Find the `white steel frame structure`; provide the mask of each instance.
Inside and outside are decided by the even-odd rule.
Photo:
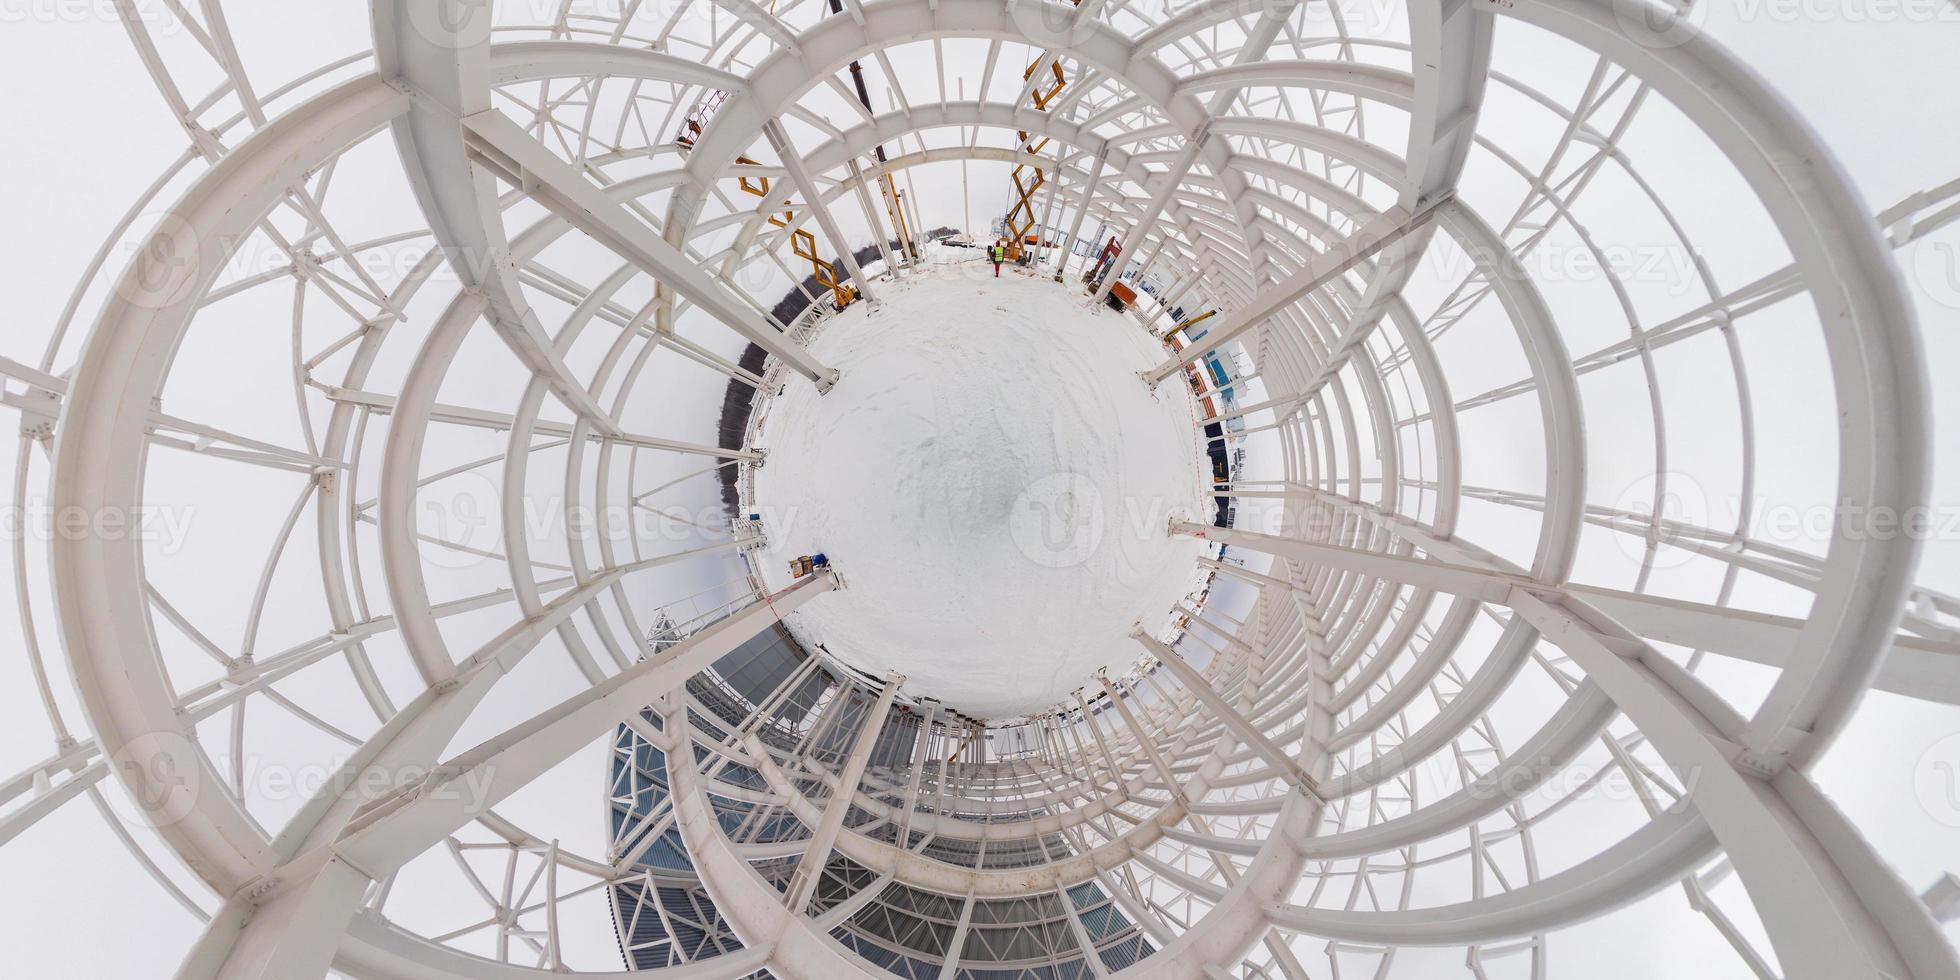
[[[1552,975],[1552,936],[1674,887],[1735,953],[1727,976],[1960,980],[1940,918],[1819,787],[1811,770],[1872,689],[1960,706],[1960,599],[1915,584],[1916,536],[1860,534],[1852,514],[1911,514],[1933,500],[1928,377],[1914,310],[1891,254],[1960,218],[1960,180],[1873,214],[1801,116],[1734,56],[1645,0],[1408,0],[1406,40],[1360,37],[1293,0],[1152,7],[1117,0],[700,0],[494,22],[493,5],[465,0],[372,0],[373,48],[256,92],[216,0],[174,10],[196,43],[164,49],[126,3],[126,31],[191,142],[103,243],[42,355],[0,359],[5,403],[21,417],[15,512],[43,488],[53,512],[135,515],[156,494],[155,461],[176,452],[279,481],[286,520],[234,560],[257,571],[243,638],[230,642],[175,606],[138,535],[12,536],[24,645],[55,735],[47,760],[0,782],[0,846],[89,799],[158,884],[206,924],[180,977],[525,978],[571,971],[678,980],[1008,977],[1255,978],[1388,977],[1405,950],[1444,948],[1475,977]],[[729,569],[749,541],[719,526],[671,549],[603,533],[580,514],[657,506],[676,484],[763,464],[757,453],[659,434],[636,403],[657,364],[763,390],[790,371],[827,387],[852,381],[804,347],[813,311],[784,330],[771,316],[792,234],[807,224],[848,257],[840,215],[873,229],[886,266],[859,294],[911,273],[869,185],[944,162],[1039,165],[1058,278],[1091,219],[1119,231],[1118,276],[1169,275],[1176,287],[1130,311],[1160,329],[1179,296],[1204,296],[1221,314],[1138,384],[1173,383],[1207,355],[1238,348],[1259,380],[1232,403],[1279,473],[1219,491],[1259,520],[1165,528],[1214,541],[1212,569],[1258,596],[1245,618],[1196,607],[1176,649],[1139,636],[1137,662],[1035,717],[977,720],[822,655],[753,690],[710,669],[839,583],[826,573],[771,596]],[[1631,361],[1646,379],[1620,409],[1653,431],[1651,472],[1670,473],[1662,377],[1689,345],[1733,383],[1722,411],[1748,444],[1758,416],[1739,330],[1777,304],[1801,305],[1829,372],[1838,519],[1818,553],[1719,527],[1606,505],[1590,494],[1585,378]],[[1576,347],[1527,263],[1554,234],[1598,255],[1582,201],[1604,174],[1691,254],[1699,301],[1656,320],[1610,275],[1619,340]],[[270,294],[289,306],[298,442],[268,442],[240,420],[174,415],[172,381],[187,334],[222,304]],[[1750,281],[1722,278],[1621,141],[1642,112],[1663,105],[1691,124],[1766,214],[1787,263]],[[497,810],[553,766],[610,739],[610,850],[584,855]],[[240,774],[268,715],[324,735],[345,759],[330,786],[273,821],[246,801]],[[417,516],[427,494],[462,473],[487,477],[503,502],[494,549],[430,535]],[[527,720],[486,733],[471,721],[529,657],[572,664],[582,687]],[[1495,405],[1542,455],[1542,479],[1500,487],[1467,478],[1465,456],[1490,449],[1464,420]],[[1589,61],[1589,84],[1569,101],[1499,69],[1493,39],[1520,29]],[[377,146],[395,159],[420,211],[369,235],[336,226]],[[416,931],[397,913],[416,862],[443,865],[482,899],[453,932]],[[488,333],[526,378],[496,409],[445,400],[460,355]],[[1614,831],[1544,856],[1536,843],[1608,776],[1634,787]],[[627,965],[569,962],[563,935],[573,901],[607,894]],[[1482,391],[1453,390],[1450,335],[1472,329],[1516,355],[1520,376]],[[1527,151],[1486,132],[1478,113],[1498,92],[1554,119],[1552,139]],[[355,724],[312,710],[303,689],[322,670],[350,679],[371,714]],[[1011,74],[1023,52],[1066,66],[1069,88],[1038,112]],[[1748,661],[1774,673],[1758,701],[1742,704],[1699,672],[1708,660]],[[1580,575],[1582,545],[1634,541],[1638,574],[1612,585]],[[1679,551],[1715,570],[1695,596],[1649,588],[1657,559]],[[1479,163],[1527,188],[1508,214],[1481,209],[1461,185]],[[467,592],[431,585],[431,568],[459,553],[483,558],[498,580]],[[1470,506],[1509,514],[1515,541],[1469,540],[1458,527]],[[544,484],[562,510],[554,539],[540,547],[522,504]],[[1407,287],[1438,256],[1462,259],[1440,302]],[[756,371],[699,339],[708,329],[767,352]],[[266,619],[307,623],[304,641],[260,649]],[[459,464],[440,448],[462,432],[502,448]],[[1797,612],[1751,602],[1751,580],[1802,595]],[[894,71],[892,52],[931,48],[932,77]],[[383,277],[362,256],[413,246],[416,260]],[[677,571],[729,578],[701,597],[674,592]],[[842,79],[860,61],[882,98],[864,106]],[[675,127],[712,99],[714,114],[684,151]],[[570,242],[608,257],[571,272],[554,260]],[[743,175],[776,179],[760,201],[730,191]],[[284,605],[295,564],[318,601]],[[1755,464],[1745,451],[1729,475],[1752,497]],[[652,614],[684,603],[691,615],[664,634]],[[277,255],[272,269],[238,271],[247,248]],[[54,692],[65,659],[81,715]],[[1026,153],[1015,132],[1051,139],[1048,155]],[[145,827],[109,799],[127,790]]]

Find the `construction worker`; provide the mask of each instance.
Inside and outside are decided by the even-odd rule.
[[[998,279],[1001,266],[1006,256],[1006,250],[1002,240],[998,239],[989,249],[989,254],[994,266],[994,276]]]

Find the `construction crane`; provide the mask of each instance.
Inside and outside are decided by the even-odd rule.
[[[881,172],[879,185],[888,216],[892,223],[893,232],[904,254],[912,261],[920,256],[911,234],[904,210],[902,195],[897,189],[887,165],[887,158],[881,143],[874,147],[875,156],[879,163]],[[849,65],[856,94],[867,113],[873,112],[860,63],[854,60]],[[831,6],[833,14],[841,11],[840,0],[832,0]]]

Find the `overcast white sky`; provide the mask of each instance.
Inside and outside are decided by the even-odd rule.
[[[0,81],[5,81],[9,152],[0,158],[0,257],[9,301],[0,354],[34,364],[78,274],[128,204],[185,144],[122,30],[98,4],[0,0]],[[1702,7],[1702,23],[1791,98],[1835,151],[1874,210],[1960,176],[1960,89],[1952,82],[1960,19],[1950,6],[1904,0],[1857,0],[1844,4],[1717,0]],[[138,977],[168,974],[196,934],[189,917],[146,879],[85,801],[0,851],[0,931],[18,976]],[[1916,888],[1960,866],[1959,815],[1915,804],[1915,781],[1932,761],[1960,761],[1960,714],[1896,696],[1874,694],[1820,770],[1821,782]],[[1760,417],[1759,493],[1798,508],[1829,500],[1830,449],[1814,435],[1832,416],[1812,319],[1793,310],[1744,335]],[[233,624],[257,574],[257,554],[289,504],[287,485],[172,461],[160,478],[227,520],[199,520],[183,553],[168,558],[173,601]],[[1781,251],[1700,142],[1657,110],[1626,144],[1664,198],[1674,202],[1731,287],[1781,263]],[[227,311],[223,330],[193,331],[171,397],[233,419],[240,405],[267,406],[266,426],[290,425],[291,396],[278,370],[289,339],[279,296]],[[1555,966],[1598,977],[1731,976],[1730,961],[1685,973],[1676,958],[1694,950],[1724,956],[1719,940],[1672,891],[1555,939]],[[1950,515],[1960,511],[1960,395],[1947,379],[1960,357],[1960,233],[1952,229],[1906,257],[1934,388],[1935,500]],[[227,5],[234,34],[262,90],[369,45],[364,3]],[[1684,354],[1664,378],[1673,466],[1705,476],[1710,507],[1723,507],[1734,446],[1733,399],[1720,375],[1700,372]],[[1642,382],[1609,370],[1586,382],[1595,504],[1627,499],[1652,457]],[[590,854],[604,849],[599,817],[603,755],[596,750],[562,767],[502,810],[528,826],[547,826]],[[1501,486],[1532,486],[1542,447],[1507,434],[1536,424],[1536,406],[1521,398],[1465,417],[1466,479]],[[17,640],[0,659],[0,773],[14,773],[50,753],[49,732]],[[925,225],[962,224],[969,199],[978,226],[1006,203],[1005,167],[976,163],[965,191],[959,165],[924,167],[911,175]],[[581,682],[559,656],[528,661],[458,739],[464,743],[569,693]],[[1498,68],[1569,97],[1587,69],[1564,47],[1510,24],[1499,34]],[[474,338],[444,399],[509,409],[519,376],[491,339]],[[1600,313],[1596,282],[1546,286],[1576,354],[1624,336],[1624,324]],[[1478,333],[1442,345],[1458,399],[1515,378],[1513,354],[1479,350]],[[266,717],[254,738],[292,749],[287,764],[326,764],[339,748],[289,719]],[[1603,188],[1585,214],[1601,240],[1639,242],[1652,233],[1640,209],[1616,209]],[[1485,110],[1485,132],[1529,142],[1543,123],[1517,96],[1497,93]],[[1464,535],[1511,557],[1519,514],[1467,506]],[[1921,581],[1960,593],[1960,532],[1927,543]],[[667,406],[719,405],[720,380],[699,371],[662,375]],[[1464,197],[1508,217],[1506,179],[1486,157],[1473,162]],[[82,728],[46,607],[36,622],[72,725]],[[1398,959],[1397,977],[1456,975],[1461,950]],[[385,138],[351,157],[341,186],[395,165]],[[413,214],[399,177],[378,177],[369,215]],[[586,242],[566,242],[549,255],[566,267],[601,274],[612,267]],[[1737,698],[1761,689],[1763,671],[1717,663],[1710,677]],[[578,927],[577,941],[596,956],[614,948],[602,901]],[[1583,851],[1611,821],[1563,823],[1550,852]],[[712,410],[678,417],[661,435],[712,441]],[[432,446],[431,464],[500,450],[501,438]],[[1399,13],[1352,3],[1349,20],[1401,35]],[[456,649],[502,624],[466,616],[446,628]],[[309,566],[276,582],[274,595],[308,603]],[[312,631],[311,621],[266,624],[265,650]],[[1626,568],[1623,556],[1589,553],[1580,565],[1607,581]],[[461,569],[446,589],[494,584],[498,569]],[[1411,288],[1419,312],[1448,286],[1432,278]],[[0,638],[21,633],[12,601],[0,603]],[[320,694],[337,711],[354,703],[351,689]],[[0,485],[12,485],[14,455],[0,453]],[[562,469],[558,457],[536,463],[538,480]],[[844,208],[846,234],[862,237],[863,223]],[[39,598],[45,600],[44,568],[30,567]],[[1663,289],[1640,302],[1685,303]],[[390,683],[413,682],[397,657]],[[423,323],[444,298],[424,294]],[[292,804],[265,800],[268,816]],[[432,930],[456,920],[431,913]],[[713,501],[705,487],[687,505]],[[1711,390],[1705,414],[1695,392]]]

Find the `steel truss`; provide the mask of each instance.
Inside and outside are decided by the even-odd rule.
[[[51,726],[48,757],[0,784],[0,846],[88,800],[158,886],[206,924],[181,977],[525,977],[574,972],[679,980],[1014,976],[1020,979],[1382,976],[1441,947],[1476,977],[1548,975],[1554,935],[1676,885],[1743,970],[1762,978],[1960,977],[1960,963],[1930,909],[1819,787],[1813,768],[1871,689],[1960,704],[1960,600],[1913,583],[1914,536],[1861,534],[1848,514],[1905,513],[1932,500],[1927,382],[1912,305],[1889,253],[1952,228],[1960,181],[1871,215],[1800,115],[1715,42],[1691,32],[1649,44],[1628,25],[1672,23],[1637,0],[1409,0],[1407,42],[1362,36],[1298,3],[1177,5],[1164,19],[1119,0],[845,0],[560,7],[541,23],[492,23],[493,5],[449,0],[373,0],[374,48],[257,92],[216,1],[171,9],[194,43],[163,48],[130,3],[125,29],[190,144],[133,205],[93,259],[40,358],[0,359],[5,403],[21,417],[15,513],[41,485],[54,511],[129,515],[168,491],[175,461],[276,483],[290,508],[244,567],[245,627],[235,639],[191,607],[137,535],[11,536],[25,650]],[[837,583],[824,575],[764,596],[738,561],[750,537],[667,510],[685,483],[762,464],[757,453],[656,435],[640,394],[668,369],[767,390],[787,372],[849,385],[767,310],[794,276],[780,251],[813,265],[836,308],[881,287],[859,268],[832,208],[855,197],[892,278],[930,203],[897,187],[916,168],[977,159],[1013,165],[1012,228],[1063,228],[1059,280],[1090,217],[1122,242],[1105,282],[1169,280],[1130,314],[1161,329],[1175,307],[1223,311],[1145,379],[1156,384],[1235,347],[1256,366],[1228,412],[1280,475],[1218,491],[1245,504],[1238,527],[1171,526],[1217,543],[1207,567],[1258,594],[1247,618],[1191,607],[1175,648],[1141,637],[1136,664],[1034,717],[982,722],[820,655],[766,686],[743,688],[716,667]],[[1669,467],[1664,385],[1688,350],[1731,380],[1742,498],[1752,498],[1759,412],[1740,335],[1780,304],[1805,308],[1832,386],[1837,516],[1821,552],[1757,538],[1748,509],[1719,526],[1662,512]],[[1529,262],[1555,245],[1605,257],[1579,205],[1610,180],[1690,254],[1693,301],[1656,318],[1618,277],[1601,277],[1623,334],[1597,345],[1559,318]],[[1687,119],[1753,197],[1788,264],[1744,283],[1705,256],[1629,144],[1642,107],[1663,102]],[[290,305],[293,435],[272,439],[254,417],[180,414],[179,350],[218,305],[271,295]],[[1587,378],[1637,365],[1658,486],[1651,508],[1588,499]],[[584,854],[495,810],[580,748],[610,738],[607,853]],[[326,788],[274,818],[246,789],[246,760],[280,754],[266,717],[322,737],[346,756]],[[569,662],[580,689],[487,737],[469,724],[521,664]],[[1502,70],[1492,39],[1522,28],[1592,66],[1577,99],[1557,98]],[[459,354],[485,324],[525,381],[505,406],[439,401]],[[420,215],[354,237],[357,161],[379,145],[397,156]],[[1542,453],[1542,480],[1492,487],[1466,477],[1466,455],[1489,449],[1490,411]],[[463,479],[495,487],[489,539],[431,532],[418,509]],[[628,966],[570,958],[563,922],[605,896]],[[1461,337],[1515,354],[1515,376],[1469,395],[1452,390],[1451,342]],[[1543,111],[1554,137],[1527,153],[1478,121],[1498,90]],[[482,900],[450,926],[421,927],[414,880],[433,866]],[[604,533],[583,515],[616,506],[687,524],[685,547]],[[352,684],[371,715],[355,721],[316,711],[307,688],[328,671]],[[1578,575],[1582,544],[1635,550],[1632,581],[1605,585]],[[1702,668],[1738,659],[1774,672],[1747,709]],[[1472,160],[1516,179],[1523,191],[1497,209],[1462,188]],[[1713,573],[1695,598],[1655,589],[1656,568],[1685,554]],[[1609,816],[1629,832],[1549,855],[1544,838]],[[1461,259],[1455,281],[1419,306],[1410,286],[1425,259]],[[559,268],[554,243],[582,239],[614,255],[607,270]],[[546,542],[526,528],[525,501],[550,492],[562,521]],[[996,63],[1035,53],[1011,98],[989,98]],[[59,648],[84,716],[64,711],[46,663]],[[700,338],[711,330],[767,351],[760,371]],[[839,77],[862,60],[887,99],[882,111]],[[283,582],[317,564],[313,605],[289,609]],[[1765,580],[1803,597],[1795,610],[1743,602]],[[929,46],[933,77],[900,77],[891,55]],[[496,575],[466,590],[439,574],[453,560]],[[1472,518],[1495,513],[1515,538],[1473,541]],[[1385,147],[1367,123],[1405,118],[1407,143]],[[841,254],[844,277],[816,254],[812,222]],[[679,573],[719,586],[675,595]]]

